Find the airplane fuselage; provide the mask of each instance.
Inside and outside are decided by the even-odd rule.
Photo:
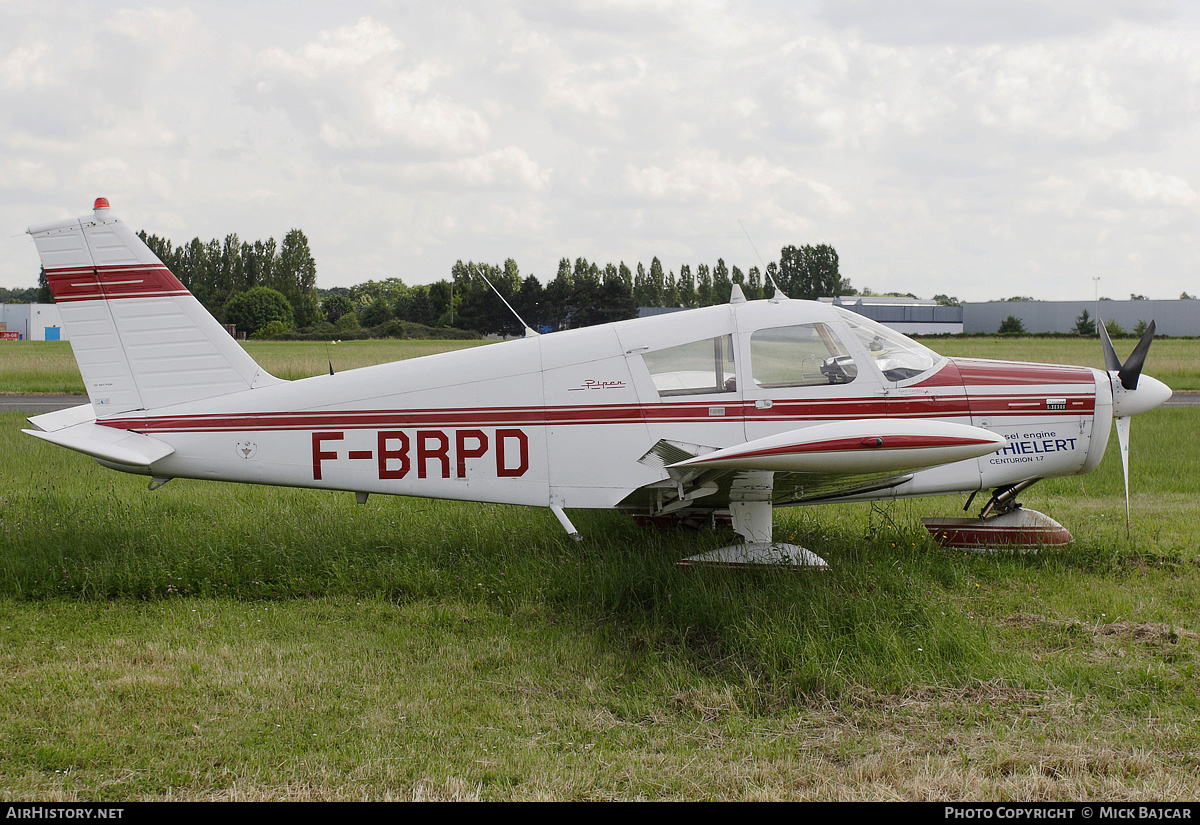
[[[101,419],[101,425],[140,433],[169,444],[175,452],[148,467],[111,466],[164,478],[182,477],[543,506],[606,508],[621,505],[634,490],[666,481],[663,471],[640,460],[660,440],[720,449],[818,424],[866,419],[922,419],[973,425],[1002,435],[1008,443],[994,453],[917,471],[907,480],[869,497],[969,492],[1038,477],[1068,475],[1093,468],[1103,455],[1112,414],[1108,377],[1097,369],[939,357],[913,377],[889,381],[834,308],[801,300],[734,304],[552,334],[278,384],[156,410]],[[815,324],[829,330],[857,370],[850,381],[833,380],[801,364],[793,381],[763,381],[755,372],[779,367],[765,364],[755,335]],[[645,356],[683,346],[682,369],[653,374]],[[728,375],[706,375],[709,348],[727,346]],[[626,509],[656,508],[652,496],[633,497]],[[685,385],[664,391],[667,372]]]

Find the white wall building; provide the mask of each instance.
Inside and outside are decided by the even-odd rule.
[[[31,304],[0,304],[0,323],[4,323],[4,330],[9,333],[17,332],[20,340],[44,341],[49,340],[69,340],[62,323],[59,310],[56,304],[33,303]]]

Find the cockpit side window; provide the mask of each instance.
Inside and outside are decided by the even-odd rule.
[[[758,330],[751,335],[751,360],[755,385],[766,388],[790,387],[848,383],[857,377],[858,369],[853,359],[832,329],[822,322]]]
[[[736,379],[732,335],[724,335],[642,354],[642,359],[648,369],[660,397],[736,391]]]
[[[943,360],[942,356],[895,331],[861,315],[839,307],[835,307],[865,351],[873,358],[886,380],[894,382],[901,382],[917,376],[930,370]]]

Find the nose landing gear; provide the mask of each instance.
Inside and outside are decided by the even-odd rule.
[[[1065,545],[1073,542],[1073,536],[1058,522],[1038,511],[1025,508],[1016,500],[1016,496],[1039,480],[1035,478],[997,488],[977,518],[922,519],[922,523],[936,541],[944,547],[982,552],[993,551],[1035,551],[1043,547]],[[970,506],[973,495],[964,509]]]

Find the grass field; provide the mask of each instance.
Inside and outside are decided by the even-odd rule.
[[[338,371],[486,344],[482,341],[421,340],[400,340],[389,339],[336,342],[247,341],[242,344],[262,367],[275,376],[289,380],[327,373],[331,365]],[[85,390],[69,342],[4,341],[0,354],[0,393],[84,394]]]
[[[587,540],[572,543],[546,510],[378,497],[359,507],[351,495],[178,480],[150,493],[144,479],[107,471],[91,460],[21,435],[19,414],[0,414],[0,781],[0,795],[9,799],[792,799],[1191,800],[1200,786],[1200,615],[1200,502],[1195,494],[1200,408],[1169,408],[1139,416],[1133,424],[1133,531],[1125,537],[1123,487],[1114,443],[1098,472],[1038,484],[1021,498],[1071,528],[1074,545],[1027,555],[977,555],[941,551],[922,534],[919,516],[959,514],[960,498],[777,510],[776,532],[830,560],[829,572],[685,570],[675,560],[729,542],[729,534],[643,531],[616,513],[571,513]],[[1069,361],[1050,351],[1028,360]]]

